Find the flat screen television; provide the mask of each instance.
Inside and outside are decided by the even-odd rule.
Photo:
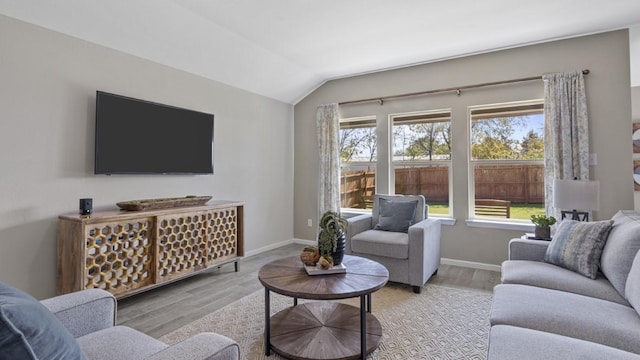
[[[213,174],[213,153],[214,115],[196,111],[108,93],[97,90],[96,95],[95,154],[94,174]]]

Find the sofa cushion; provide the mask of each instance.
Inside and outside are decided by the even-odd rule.
[[[550,333],[525,328],[503,325],[496,325],[491,328],[489,342],[488,358],[494,360],[502,359],[509,360],[537,360],[541,359],[550,360],[598,360],[607,359],[630,360],[640,360],[640,355],[595,343]]]
[[[603,275],[602,273],[598,272],[595,281],[575,272],[552,264],[538,261],[516,260],[502,262],[501,273],[501,282],[507,284],[516,284],[527,285],[569,292],[601,299],[611,301],[625,305],[630,305],[626,301]]]
[[[510,325],[548,332],[593,342],[638,354],[640,354],[640,318],[633,308],[608,301],[566,292],[524,285],[502,284],[494,287],[494,295],[490,318],[491,325]]]
[[[558,227],[545,255],[544,261],[575,271],[592,279],[595,279],[598,271],[602,250],[605,244],[613,222],[612,220],[593,222],[584,222],[572,220],[563,220]]]
[[[408,241],[408,234],[399,232],[391,232],[375,230],[368,230],[355,235],[351,239],[351,250],[355,253],[375,255],[399,259],[408,259],[409,250]]]
[[[601,270],[608,279],[621,295],[625,296],[625,287],[628,275],[636,253],[640,250],[640,213],[628,210],[618,211],[612,218],[613,225],[602,253],[601,260]]]
[[[379,200],[379,213],[378,222],[373,229],[394,232],[402,232],[407,233],[409,228],[413,223],[418,200],[408,201],[394,201],[393,199],[381,198]]]
[[[122,326],[114,326],[79,337],[77,340],[83,350],[91,360],[130,359],[144,359],[154,354],[167,348],[168,345],[152,337],[128,327]]]
[[[611,219],[613,222],[614,220],[614,224],[621,224],[640,221],[640,214],[638,211],[634,210],[619,210],[616,214],[615,213]]]
[[[627,301],[634,307],[636,311],[640,314],[640,252],[638,252],[635,257],[628,277],[626,281],[625,293]]]
[[[78,344],[72,336],[54,315],[49,311],[36,299],[20,290],[0,282],[0,359],[86,359]]]

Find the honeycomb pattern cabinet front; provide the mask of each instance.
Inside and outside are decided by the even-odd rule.
[[[170,215],[158,217],[157,239],[158,271],[157,276],[160,281],[164,281],[183,276],[186,274],[206,268],[207,213],[208,212],[197,212],[195,213]]]
[[[209,227],[210,230],[207,243],[208,253],[207,261],[211,264],[236,257],[238,249],[237,245],[237,227],[238,225],[236,208],[229,208],[210,212],[208,215]]]
[[[97,288],[106,290],[116,295],[152,284],[154,267],[153,256],[153,245],[149,237],[152,218],[145,218],[121,223],[101,223],[86,228],[85,238],[86,244],[85,259],[84,289]]]
[[[58,294],[92,288],[106,289],[117,297],[128,296],[196,273],[229,262],[237,262],[243,255],[243,204],[236,202],[219,202],[214,205],[208,205],[195,207],[131,212],[114,211],[94,214],[90,217],[75,215],[64,215],[59,217],[58,228]]]

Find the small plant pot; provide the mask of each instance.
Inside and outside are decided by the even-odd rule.
[[[550,227],[542,227],[536,226],[535,229],[535,233],[534,233],[536,238],[540,238],[549,239],[551,238],[550,231],[551,230]]]

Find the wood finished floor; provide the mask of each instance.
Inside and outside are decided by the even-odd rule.
[[[153,337],[158,338],[258,290],[264,289],[257,278],[258,271],[264,264],[279,258],[299,254],[304,245],[292,244],[240,260],[239,272],[235,273],[233,264],[228,264],[167,285],[136,295],[118,301],[117,324],[132,327]],[[464,289],[472,289],[490,292],[500,281],[500,272],[474,269],[441,264],[437,275],[431,278],[428,283]],[[406,291],[412,291],[408,285]]]

